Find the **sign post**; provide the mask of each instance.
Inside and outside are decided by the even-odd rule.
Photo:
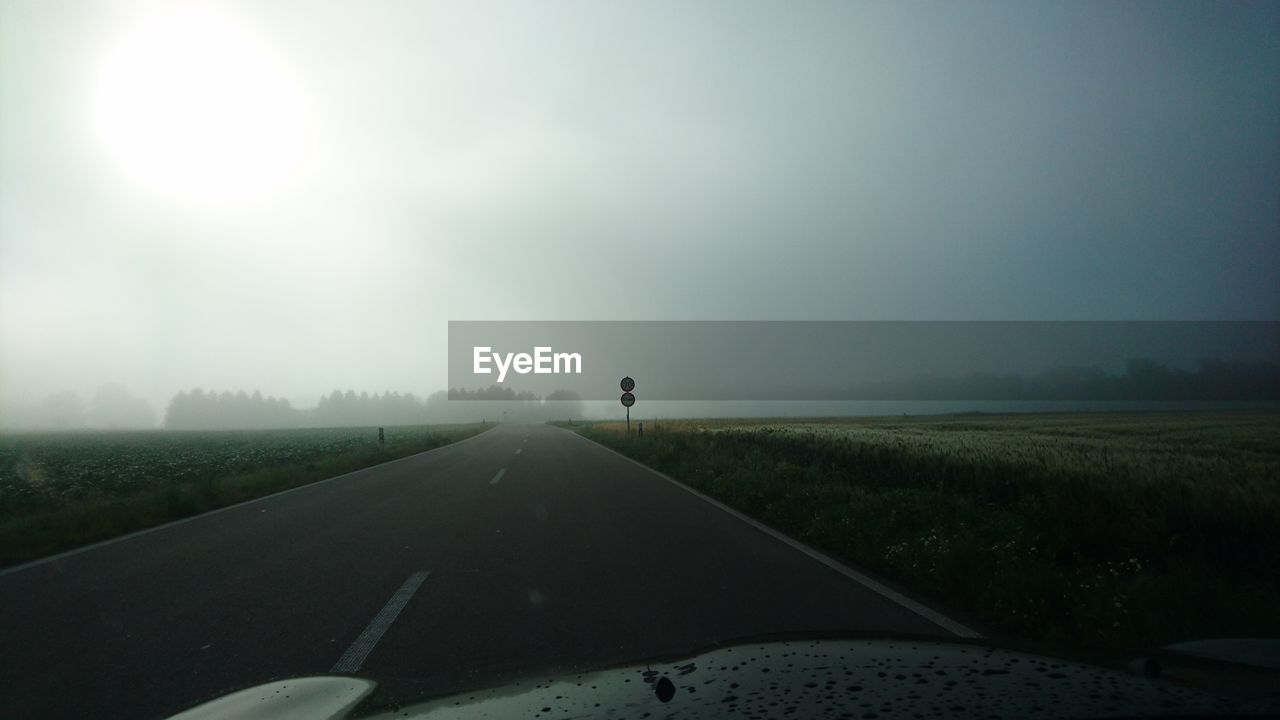
[[[627,434],[630,435],[630,420],[629,415],[630,407],[635,404],[636,399],[634,395],[631,391],[635,389],[635,382],[631,377],[627,376],[621,380],[620,386],[623,391],[620,401],[623,406],[627,409]]]

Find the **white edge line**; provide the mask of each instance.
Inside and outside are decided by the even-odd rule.
[[[429,571],[419,571],[411,574],[375,616],[331,669],[331,673],[351,674],[357,672],[378,642],[428,576]]]
[[[625,460],[650,472],[774,538],[805,554],[824,565],[961,638],[982,639],[984,635],[914,600],[851,568],[823,553],[780,532],[646,465],[578,433],[560,428]]]
[[[0,577],[36,567],[48,563],[59,561],[79,554],[155,532],[160,531],[256,503],[266,501],[289,493],[316,487],[352,475],[380,468],[460,445],[493,430],[496,426],[491,427],[469,437],[428,450],[305,484],[266,495],[161,524],[76,548],[51,556],[30,561],[0,570]]]
[[[489,484],[493,485],[498,483],[500,479],[505,475],[506,469],[502,467],[497,473],[490,482]]]

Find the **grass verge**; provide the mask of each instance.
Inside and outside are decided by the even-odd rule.
[[[164,432],[108,434],[55,434],[6,436],[0,446],[0,492],[0,567],[13,565],[425,451],[470,437],[493,425],[446,425],[388,429],[385,447],[369,440],[376,432],[366,428],[250,432]]]

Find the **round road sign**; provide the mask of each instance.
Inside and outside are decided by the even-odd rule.
[[[620,384],[622,391],[629,393],[634,390],[635,386],[635,381],[631,377],[627,376],[622,379]]]
[[[633,406],[636,400],[635,396],[630,392],[624,392],[621,397],[621,404],[625,407],[629,407]]]

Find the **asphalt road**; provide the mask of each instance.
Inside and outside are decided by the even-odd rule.
[[[700,649],[714,642],[771,632],[824,630],[954,637],[955,625],[909,607],[637,464],[568,431],[548,426],[503,425],[466,441],[41,562],[0,573],[0,679],[0,718],[161,718],[229,691],[276,679],[341,671],[384,680],[392,695],[434,695],[495,685],[526,676],[575,671]]]

